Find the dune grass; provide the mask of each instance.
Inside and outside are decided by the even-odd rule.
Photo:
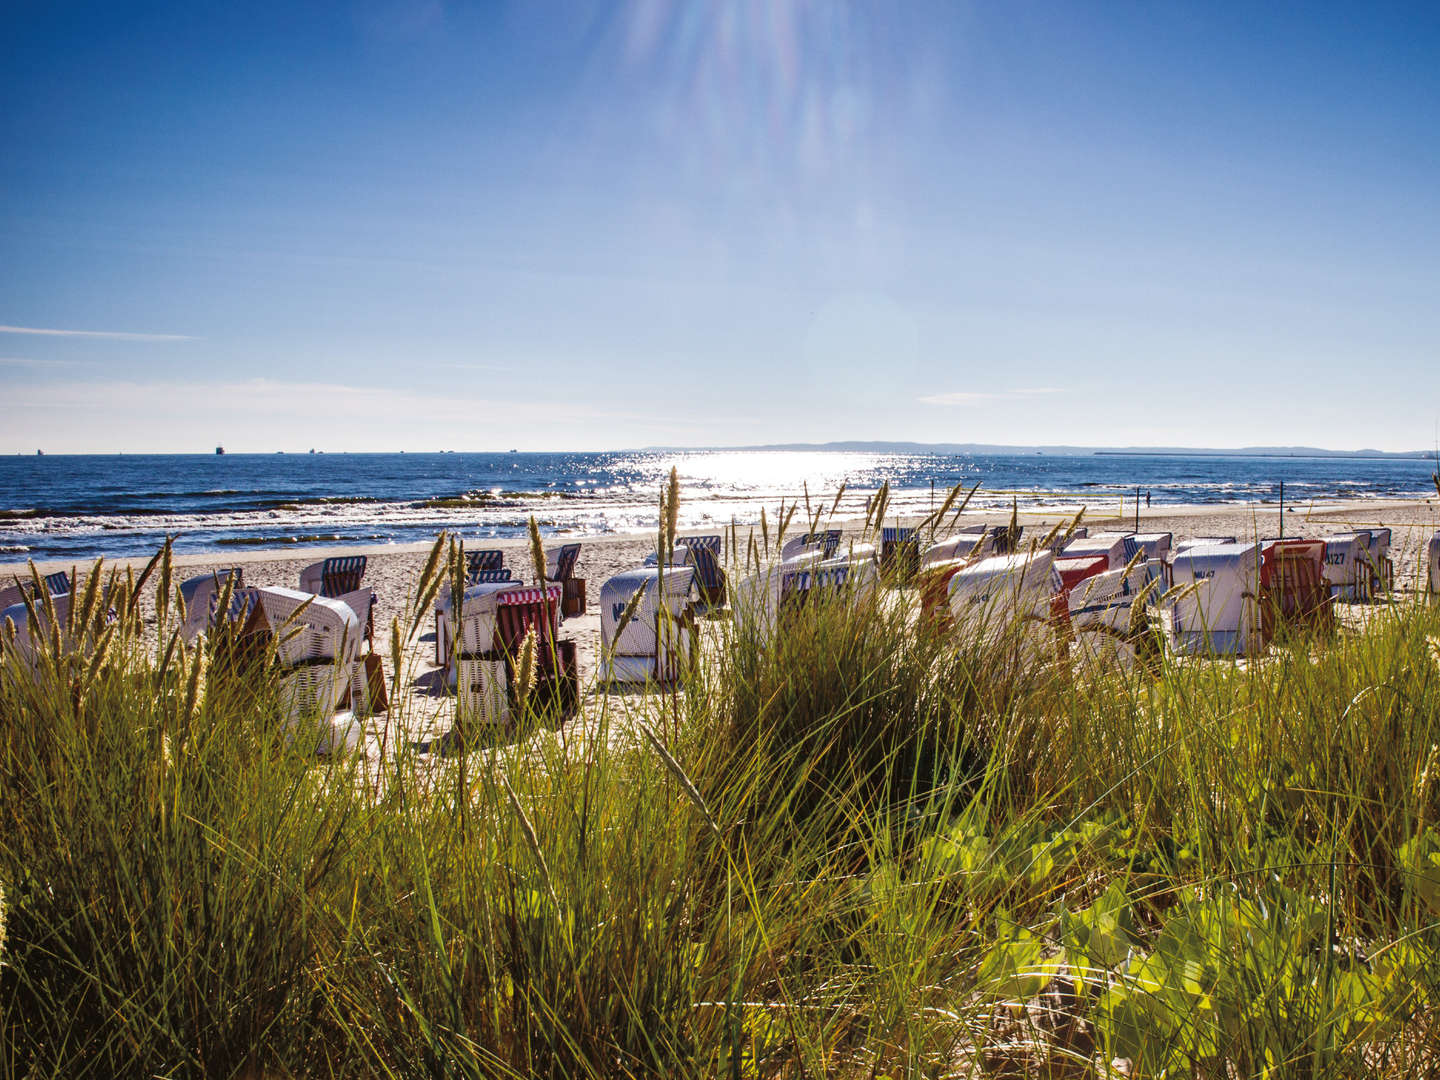
[[[1440,862],[1440,618],[1422,601],[1397,602],[1333,640],[1296,636],[1249,665],[1161,662],[1152,669],[1025,661],[1012,640],[962,641],[912,617],[913,593],[842,596],[794,611],[779,638],[719,623],[686,688],[615,703],[596,697],[585,733],[533,727],[464,755],[423,760],[402,743],[377,780],[352,757],[317,764],[278,729],[272,679],[235,667],[225,650],[182,645],[170,603],[146,626],[138,595],[174,591],[164,554],[139,582],[120,577],[82,604],[73,631],[85,649],[47,651],[34,678],[10,657],[0,670],[0,869],[6,933],[0,965],[0,1074],[23,1076],[1105,1076],[1204,1076],[1407,1076],[1436,1070]],[[446,572],[439,545],[421,590],[432,594]]]

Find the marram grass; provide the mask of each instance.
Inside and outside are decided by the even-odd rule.
[[[7,660],[0,674],[0,870],[6,934],[0,959],[0,1072],[8,1076],[1274,1076],[1407,1076],[1435,1072],[1440,885],[1440,617],[1422,602],[1400,602],[1333,640],[1298,638],[1251,665],[1172,663],[1121,671],[1017,661],[1012,642],[962,643],[910,618],[906,593],[807,605],[776,640],[720,624],[684,691],[647,696],[616,739],[540,732],[435,764],[402,747],[379,783],[364,782],[355,761],[316,764],[286,745],[263,661],[179,642],[172,605],[147,629],[133,600],[149,583],[116,579],[83,606],[80,653],[44,657],[37,678]],[[419,598],[395,638],[410,637],[430,598]],[[437,546],[426,590],[450,573]]]

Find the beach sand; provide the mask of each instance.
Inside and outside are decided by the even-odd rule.
[[[297,585],[301,568],[333,554],[365,554],[368,558],[364,584],[376,591],[375,648],[391,673],[391,620],[403,615],[430,550],[430,543],[360,547],[250,550],[218,556],[211,552],[175,556],[175,581],[231,566],[243,566],[246,585]],[[1312,536],[1380,525],[1392,528],[1396,592],[1403,594],[1423,586],[1424,553],[1430,537],[1440,528],[1440,499],[1328,501],[1286,507],[1285,536]],[[628,695],[602,692],[593,682],[601,634],[597,603],[602,583],[615,574],[638,566],[655,547],[654,534],[583,538],[576,574],[588,581],[587,613],[563,621],[562,636],[576,640],[582,690],[582,723],[589,725],[602,698],[624,707]],[[434,658],[433,616],[426,612],[417,633],[407,645],[400,687],[409,699],[391,713],[404,717],[404,738],[421,743],[449,727],[454,697],[444,692]],[[1173,532],[1176,537],[1234,535],[1243,540],[1279,535],[1279,508],[1272,504],[1241,506],[1158,506],[1139,509],[1139,532]],[[492,547],[505,551],[505,565],[525,580],[535,579],[528,540],[479,541],[470,540],[469,548]],[[1092,532],[1131,531],[1137,524],[1132,502],[1121,519],[1114,501],[1100,512],[1086,512],[1083,521]],[[1017,514],[1028,536],[1041,536],[1079,510],[1078,506]],[[1001,524],[1009,519],[993,513],[965,514],[957,524]],[[0,582],[29,572],[25,564],[0,565]],[[391,744],[392,732],[368,738],[372,754]],[[141,570],[147,559],[108,561],[105,566]],[[55,562],[36,565],[42,573],[87,567]],[[848,532],[859,535],[863,521],[843,522]]]

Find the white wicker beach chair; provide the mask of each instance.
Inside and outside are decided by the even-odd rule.
[[[673,682],[682,676],[693,644],[690,610],[697,597],[694,568],[673,565],[665,569],[644,567],[613,576],[602,585],[600,596],[601,628],[600,679],[613,683]],[[637,593],[643,595],[631,619],[622,627],[619,620]]]

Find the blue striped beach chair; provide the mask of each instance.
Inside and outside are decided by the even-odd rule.
[[[320,596],[334,598],[359,589],[366,569],[367,557],[363,555],[328,558],[324,560],[321,573],[321,583]]]
[[[710,535],[678,538],[677,543],[687,548],[690,555],[690,562],[695,571],[695,577],[701,603],[707,606],[722,606],[726,601],[726,577],[721,565],[722,539],[720,535]]]
[[[833,558],[838,550],[842,537],[842,531],[838,529],[833,529],[804,534],[803,541],[804,545],[824,544],[823,558]]]
[[[475,575],[485,571],[498,571],[503,569],[503,551],[498,549],[489,549],[464,553],[467,582],[473,584],[488,580],[508,580],[508,578],[483,578]]]
[[[920,553],[917,531],[914,527],[882,527],[880,561],[881,569],[898,577],[909,578],[918,570]]]

